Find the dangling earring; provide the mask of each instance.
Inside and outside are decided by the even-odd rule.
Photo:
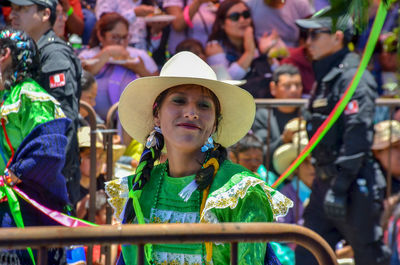
[[[203,152],[203,153],[209,150],[210,149],[214,148],[214,141],[212,137],[213,136],[210,136],[205,143],[201,148],[201,152]]]
[[[155,136],[156,131],[157,132],[161,134],[162,134],[161,128],[157,126],[154,126],[154,130],[151,132],[146,141],[146,145],[144,146],[149,149],[153,147],[157,144],[157,140]]]

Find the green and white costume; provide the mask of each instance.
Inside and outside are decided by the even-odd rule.
[[[146,223],[197,223],[248,222],[270,222],[280,216],[284,216],[293,205],[292,201],[268,186],[254,174],[241,166],[225,160],[219,169],[211,186],[204,210],[200,213],[200,206],[202,199],[202,193],[196,190],[186,203],[178,194],[185,187],[194,179],[195,175],[179,178],[167,176],[167,162],[156,166],[152,171],[150,180],[144,187],[139,201]],[[206,264],[206,253],[204,244],[160,244],[153,245],[152,258],[154,264],[170,264],[189,265]],[[239,243],[239,264],[264,264],[264,259],[266,248],[266,243]],[[212,264],[230,264],[230,244],[213,243]],[[136,264],[136,245],[122,246],[123,257],[126,264]],[[115,195],[119,192],[110,191],[112,184],[107,192]],[[131,183],[132,175],[127,183]],[[117,180],[114,184],[121,181]]]

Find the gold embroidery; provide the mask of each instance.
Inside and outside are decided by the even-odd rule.
[[[236,208],[239,198],[243,199],[247,192],[249,188],[258,185],[260,185],[265,193],[270,204],[274,217],[285,216],[290,208],[293,207],[293,202],[285,196],[265,184],[264,181],[249,175],[243,178],[236,184],[228,190],[221,192],[224,187],[212,193],[207,200],[206,205],[204,210],[201,214],[201,222],[210,222],[205,218],[209,210],[214,208],[221,209],[229,207],[232,209]],[[270,195],[275,192],[274,196]],[[235,177],[233,175],[232,179]]]

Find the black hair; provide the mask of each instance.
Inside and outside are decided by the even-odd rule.
[[[4,69],[5,73],[3,77],[5,89],[9,89],[19,83],[22,82],[28,78],[37,79],[39,75],[40,63],[38,51],[36,44],[25,32],[7,27],[0,30],[0,51],[1,55],[5,55],[7,47],[8,49],[9,47],[12,60],[11,66],[6,69]]]
[[[236,156],[236,159],[240,153],[245,152],[250,149],[258,149],[262,151],[263,151],[263,144],[259,137],[258,137],[252,133],[247,133],[244,137],[235,144],[228,149]]]
[[[204,54],[206,53],[202,44],[199,40],[192,38],[187,38],[178,44],[176,47],[175,53],[177,53],[183,51],[187,51],[194,52],[192,48],[196,46],[199,47],[201,52]],[[195,55],[200,55],[198,54],[197,54]]]
[[[94,76],[89,72],[85,70],[82,71],[81,80],[81,84],[82,92],[85,91],[89,91],[92,86],[96,81]]]
[[[300,75],[299,69],[295,66],[288,64],[283,64],[281,65],[274,70],[276,71],[273,72],[271,81],[278,83],[279,79],[280,76],[286,74],[293,76],[294,75]]]

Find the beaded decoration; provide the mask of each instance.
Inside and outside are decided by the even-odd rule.
[[[36,47],[34,41],[24,32],[12,29],[5,29],[0,32],[0,48],[8,47],[12,50],[13,58],[13,62],[15,66],[15,70],[11,78],[13,83],[21,81],[24,79],[34,66],[36,60],[34,58],[38,56]],[[8,38],[11,42],[5,42]]]

